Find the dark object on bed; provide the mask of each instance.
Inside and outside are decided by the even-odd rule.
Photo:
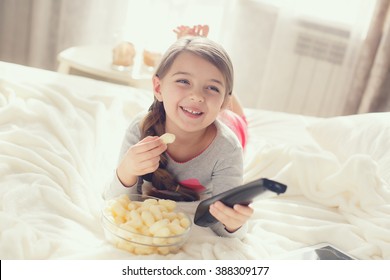
[[[217,220],[210,214],[209,209],[210,205],[216,201],[220,201],[232,208],[235,204],[248,205],[252,202],[254,198],[270,191],[279,194],[286,192],[287,186],[278,182],[268,179],[262,178],[219,194],[203,201],[197,207],[194,219],[194,223],[200,226],[207,227],[217,222]]]

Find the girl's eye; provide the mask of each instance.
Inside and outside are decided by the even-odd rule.
[[[177,83],[184,84],[189,84],[189,81],[185,79],[180,79],[176,81]]]
[[[218,88],[214,86],[208,86],[207,88],[218,93],[220,92],[219,88]]]

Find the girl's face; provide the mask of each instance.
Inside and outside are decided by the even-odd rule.
[[[203,131],[211,124],[215,121],[224,103],[226,91],[225,79],[221,72],[212,64],[206,60],[189,52],[185,52],[178,55],[168,72],[163,78],[154,77],[153,82],[155,95],[158,100],[163,102],[166,113],[166,130],[173,133],[186,132],[196,132]]]

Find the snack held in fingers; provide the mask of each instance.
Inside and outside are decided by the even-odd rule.
[[[166,144],[170,144],[174,142],[176,137],[174,134],[168,133],[166,133],[161,136],[160,137],[161,140]]]

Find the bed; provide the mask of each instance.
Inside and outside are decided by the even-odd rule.
[[[153,94],[144,90],[2,62],[0,62],[0,259],[208,259],[283,259],[291,253],[305,247],[324,242],[332,244],[358,259],[390,259],[390,113],[375,113],[327,118],[318,118],[263,110],[245,109],[249,125],[249,141],[245,151],[245,182],[260,178],[270,178],[288,185],[287,193],[279,196],[268,196],[253,203],[254,215],[248,224],[248,234],[242,240],[217,237],[209,229],[196,226],[192,228],[189,239],[177,254],[138,256],[116,248],[107,242],[100,222],[101,210],[104,200],[102,194],[114,171],[123,134],[128,123],[139,111],[148,108]],[[183,207],[193,216],[195,209],[188,205]]]

